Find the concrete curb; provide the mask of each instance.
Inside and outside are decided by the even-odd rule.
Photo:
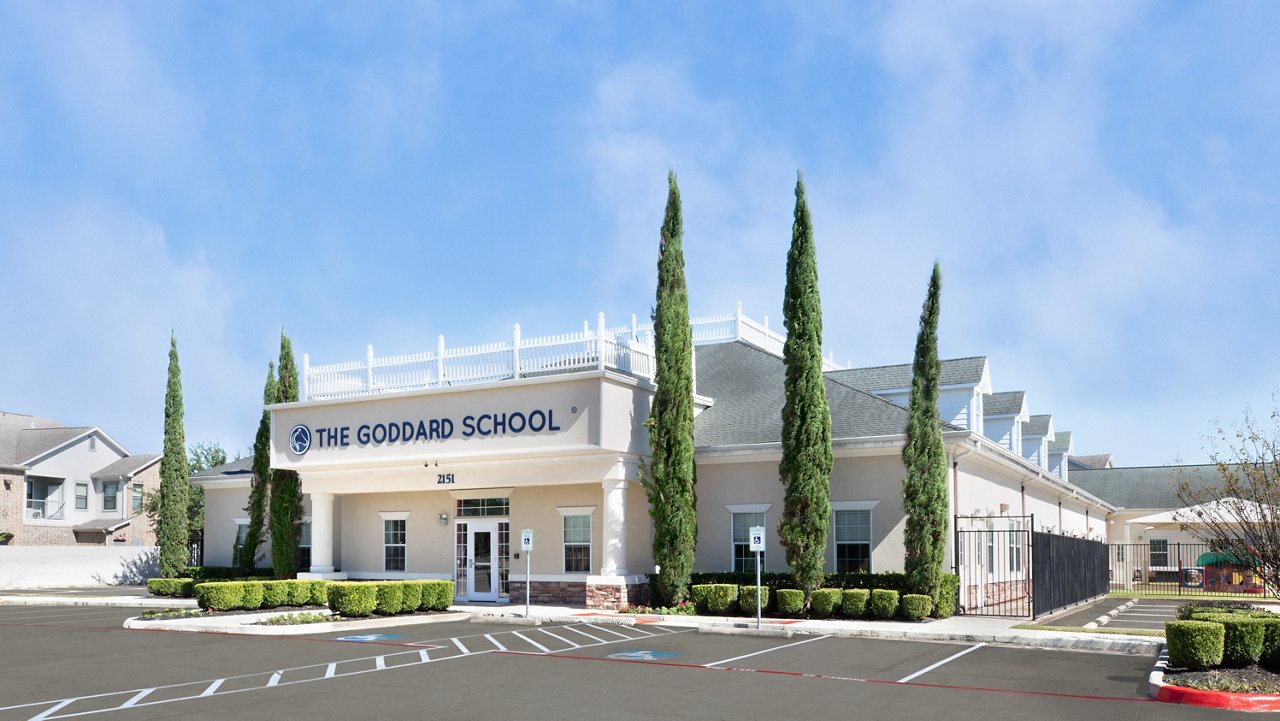
[[[387,628],[428,623],[439,623],[468,620],[470,613],[444,613],[425,616],[407,616],[293,625],[269,626],[252,625],[265,619],[300,612],[296,609],[279,612],[270,612],[229,616],[151,620],[134,617],[126,620],[123,627],[132,630],[166,631],[266,636],[281,636],[302,635]]]
[[[481,615],[471,614],[469,620],[472,623],[489,623],[501,625],[541,626],[544,620],[540,618],[528,618],[521,616],[497,615]]]
[[[1167,684],[1163,681],[1164,674],[1168,667],[1168,656],[1167,649],[1162,647],[1156,663],[1149,675],[1147,696],[1161,702],[1229,710],[1252,712],[1280,712],[1280,695],[1243,693],[1201,690]]]
[[[121,596],[99,597],[33,596],[0,596],[0,605],[75,606],[122,607],[145,608],[169,608],[192,609],[199,607],[194,599]]]
[[[1122,612],[1136,605],[1139,599],[1133,598],[1118,607],[1099,617],[1095,620],[1084,625],[1083,628],[1090,629],[1095,629],[1107,624]]]
[[[771,628],[756,629],[752,626],[699,625],[699,633],[789,638],[798,635],[872,638],[886,640],[964,643],[984,643],[998,645],[1031,647],[1054,650],[1088,651],[1129,655],[1149,655],[1162,647],[1163,642],[1157,639],[1118,636],[1100,637],[1094,634],[1079,634],[1071,635],[1059,632],[1003,633],[993,634],[971,633],[946,633],[884,629],[826,628],[787,627],[783,629]]]

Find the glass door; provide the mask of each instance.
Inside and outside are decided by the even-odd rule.
[[[473,521],[467,523],[467,545],[469,572],[466,576],[466,583],[468,598],[473,601],[497,601],[499,597],[499,565],[495,561],[495,553],[497,549],[498,522]]]

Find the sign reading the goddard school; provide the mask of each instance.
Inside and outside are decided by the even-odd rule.
[[[465,414],[458,418],[450,417],[407,419],[389,419],[355,425],[337,425],[313,427],[300,423],[293,426],[287,438],[290,453],[300,456],[317,449],[401,445],[446,441],[455,437],[465,438],[553,433],[561,430],[555,408],[547,408]]]

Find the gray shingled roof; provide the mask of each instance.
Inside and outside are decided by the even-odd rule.
[[[1048,452],[1052,454],[1055,453],[1064,453],[1070,450],[1072,431],[1057,431],[1055,434],[1055,440],[1051,441],[1048,446]]]
[[[1025,404],[1025,391],[1008,391],[983,395],[983,416],[1014,415],[1021,413]]]
[[[1070,477],[1071,483],[1118,507],[1139,509],[1178,508],[1185,505],[1177,498],[1175,487],[1180,480],[1185,479],[1195,487],[1199,488],[1217,483],[1220,479],[1216,465],[1188,465],[1182,466],[1127,467],[1105,469],[1089,469],[1071,470]]]
[[[222,477],[231,478],[242,478],[253,473],[252,468],[252,456],[238,459],[229,462],[191,475],[191,479],[210,479]]]
[[[781,410],[784,400],[783,382],[784,368],[781,358],[740,342],[732,342],[697,347],[697,389],[699,394],[713,398],[715,404],[695,417],[695,446],[702,447],[728,445],[778,443],[781,436]],[[905,431],[908,413],[904,407],[841,383],[828,372],[825,387],[832,415],[832,439],[843,439],[900,434]]]
[[[1023,437],[1034,436],[1044,436],[1048,434],[1049,427],[1052,416],[1046,414],[1042,415],[1031,415],[1029,421],[1022,424]]]
[[[106,466],[91,474],[91,478],[95,479],[131,476],[153,464],[162,457],[158,454],[141,454],[124,457]]]
[[[55,420],[28,415],[0,411],[0,465],[17,465],[45,452],[84,432],[88,428],[66,428]]]
[[[1105,469],[1112,459],[1112,454],[1108,453],[1103,454],[1081,455],[1070,456],[1068,460],[1071,464],[1071,470],[1082,469]]]
[[[828,372],[827,376],[853,388],[871,392],[906,389],[910,388],[912,377],[912,364],[907,364],[848,369]],[[951,385],[977,384],[981,382],[987,361],[986,357],[978,356],[945,360],[941,361],[940,385],[946,386]]]

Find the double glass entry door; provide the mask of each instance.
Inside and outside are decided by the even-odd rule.
[[[457,523],[456,544],[456,594],[472,601],[498,601],[502,595],[504,575],[506,564],[504,555],[505,549],[499,526],[506,526],[506,522],[470,520]]]

